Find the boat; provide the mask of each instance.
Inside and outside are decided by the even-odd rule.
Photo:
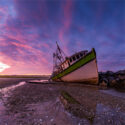
[[[81,51],[77,52],[70,56],[66,56],[66,55],[63,51],[59,46],[57,42],[56,41],[57,48],[55,53],[53,53],[53,71],[50,79],[53,81],[60,82],[79,82],[93,84],[98,84],[98,69],[97,65],[96,52],[94,48],[93,47],[90,51],[86,50]]]

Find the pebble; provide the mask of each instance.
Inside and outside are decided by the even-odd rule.
[[[42,120],[44,119],[40,119],[40,122],[44,121]]]
[[[49,120],[52,122],[55,120],[53,119]]]

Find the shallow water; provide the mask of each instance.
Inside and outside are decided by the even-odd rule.
[[[0,91],[2,94],[3,96],[4,94],[4,97],[8,96],[8,92],[15,89],[16,88],[25,84],[27,83],[24,81],[21,82],[18,83],[20,84],[10,86],[5,88],[1,88]]]
[[[125,93],[121,92],[119,92],[113,89],[108,89],[110,90],[101,90],[99,91],[107,94],[111,94],[110,95],[118,97],[123,98],[125,99]]]
[[[27,82],[29,82],[40,83],[45,83],[46,82],[47,84],[48,80],[31,80]]]
[[[1,96],[0,101],[0,125],[5,125],[3,124],[8,125],[7,122],[10,121],[10,125],[13,124],[11,122],[13,121],[11,120],[12,118],[7,115],[6,114],[6,110],[5,112],[6,108],[4,105],[5,100],[6,102],[7,97],[11,95],[11,91],[18,87],[23,85],[27,83],[23,81],[24,82],[19,82],[18,84],[14,85],[4,88],[0,88],[0,92]]]

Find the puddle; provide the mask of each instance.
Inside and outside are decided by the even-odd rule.
[[[108,89],[110,90],[100,90],[100,92],[101,92],[112,95],[113,96],[120,97],[125,99],[125,93],[119,92],[113,89]]]
[[[23,81],[21,82],[18,83],[20,84],[10,86],[5,88],[0,89],[1,94],[5,97],[8,97],[8,93],[16,88],[25,84],[27,83]]]
[[[4,105],[5,100],[6,102],[7,97],[11,95],[11,91],[18,87],[23,85],[27,83],[23,81],[24,82],[20,82],[16,85],[13,85],[9,87],[3,88],[0,89],[1,98],[0,99],[0,125],[4,124],[7,125],[8,125],[10,124],[7,124],[7,122],[11,124],[10,125],[13,124],[11,123],[12,119],[11,121],[12,117],[11,119],[8,115],[7,116],[5,111],[6,107]]]
[[[18,83],[20,84],[10,86],[5,88],[1,88],[0,91],[1,96],[0,103],[0,110],[3,105],[3,102],[7,100],[5,99],[12,94],[10,92],[16,88],[25,84],[27,83],[23,81],[21,82]]]
[[[30,83],[48,83],[48,80],[29,80],[31,81],[27,81]]]
[[[5,109],[4,104],[5,100],[6,102],[7,97],[11,95],[11,91],[18,87],[23,85],[27,83],[23,81],[21,82],[18,83],[20,84],[9,86],[11,87],[8,87],[0,89],[1,98],[0,99],[0,114],[2,110],[3,112],[4,107]]]

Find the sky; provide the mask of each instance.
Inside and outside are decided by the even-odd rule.
[[[125,0],[0,0],[0,74],[10,74],[14,75],[25,74],[51,74],[53,65],[53,59],[52,55],[56,48],[56,40],[60,46],[67,56],[69,56],[78,51],[85,50],[91,50],[91,48],[95,48],[97,55],[97,62],[99,71],[105,71],[109,70],[114,71],[125,69]]]

